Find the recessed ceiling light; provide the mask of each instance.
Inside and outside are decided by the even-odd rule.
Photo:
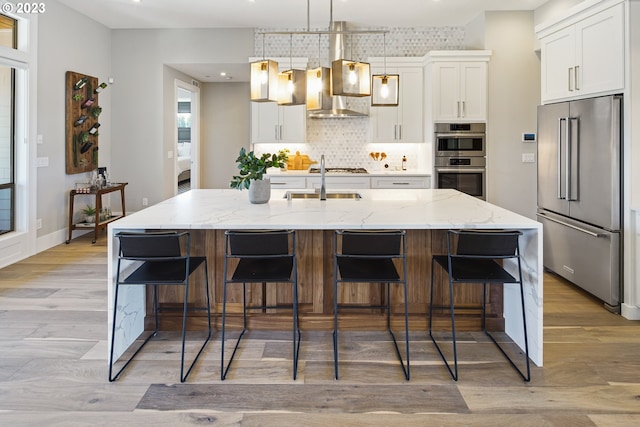
[[[226,75],[225,80],[232,80],[232,77],[231,76],[227,76]]]
[[[220,72],[220,76],[225,76],[228,74],[225,72]]]

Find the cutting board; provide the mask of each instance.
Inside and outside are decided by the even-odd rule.
[[[300,154],[300,152],[296,150],[296,155],[288,157],[287,166],[287,170],[307,170],[312,164],[316,164],[318,161],[311,160],[308,155],[304,154]]]

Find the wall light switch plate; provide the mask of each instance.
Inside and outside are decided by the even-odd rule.
[[[525,163],[534,163],[535,161],[535,153],[522,153],[522,162]]]
[[[171,150],[170,149],[167,153],[167,157],[168,159],[172,159],[174,154],[175,153]]]
[[[39,167],[48,167],[49,165],[49,158],[47,157],[37,157],[36,162],[36,166]]]

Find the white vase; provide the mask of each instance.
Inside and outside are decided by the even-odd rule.
[[[254,204],[260,204],[269,202],[271,192],[270,179],[268,178],[264,178],[261,180],[255,180],[251,181],[249,188],[249,201]]]

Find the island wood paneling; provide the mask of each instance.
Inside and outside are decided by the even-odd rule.
[[[297,238],[298,289],[302,329],[332,330],[333,326],[333,270],[334,230],[298,230]],[[425,330],[427,326],[432,253],[446,254],[446,230],[407,230],[407,262],[408,296],[411,330]],[[218,327],[222,310],[224,259],[224,230],[191,230],[192,255],[205,255],[208,260],[211,305],[215,322]],[[481,285],[455,285],[456,325],[462,330],[479,330],[482,299]],[[286,305],[292,302],[292,286],[286,283],[265,284],[247,284],[247,300],[250,305]],[[386,320],[382,309],[350,309],[340,309],[340,329],[384,329]],[[342,284],[339,289],[339,301],[343,304],[384,304],[385,294],[382,284],[362,284]],[[266,310],[252,310],[249,317],[250,327],[254,329],[291,329],[291,310],[284,308]],[[433,310],[438,329],[445,328],[450,324],[448,307],[449,295],[446,273],[438,267],[435,274],[437,286],[434,291],[434,303],[438,308]],[[503,330],[502,307],[502,289],[499,285],[490,287],[487,300],[488,327]],[[232,325],[241,326],[242,298],[242,284],[236,284],[229,287],[227,293],[227,312]],[[182,306],[183,288],[175,286],[164,286],[159,289],[160,308],[177,308]],[[402,286],[392,285],[391,297],[394,327],[402,328],[403,298]],[[203,306],[205,299],[203,280],[203,272],[198,272],[193,278],[188,301],[193,306]],[[176,312],[173,316],[165,314],[161,317],[162,328],[181,329],[181,312]],[[205,318],[205,313],[194,313],[195,320],[190,320],[190,327],[200,328]],[[147,307],[151,307],[152,292],[147,292]],[[147,315],[147,327],[152,326],[152,316]],[[230,263],[229,272],[233,271]]]

